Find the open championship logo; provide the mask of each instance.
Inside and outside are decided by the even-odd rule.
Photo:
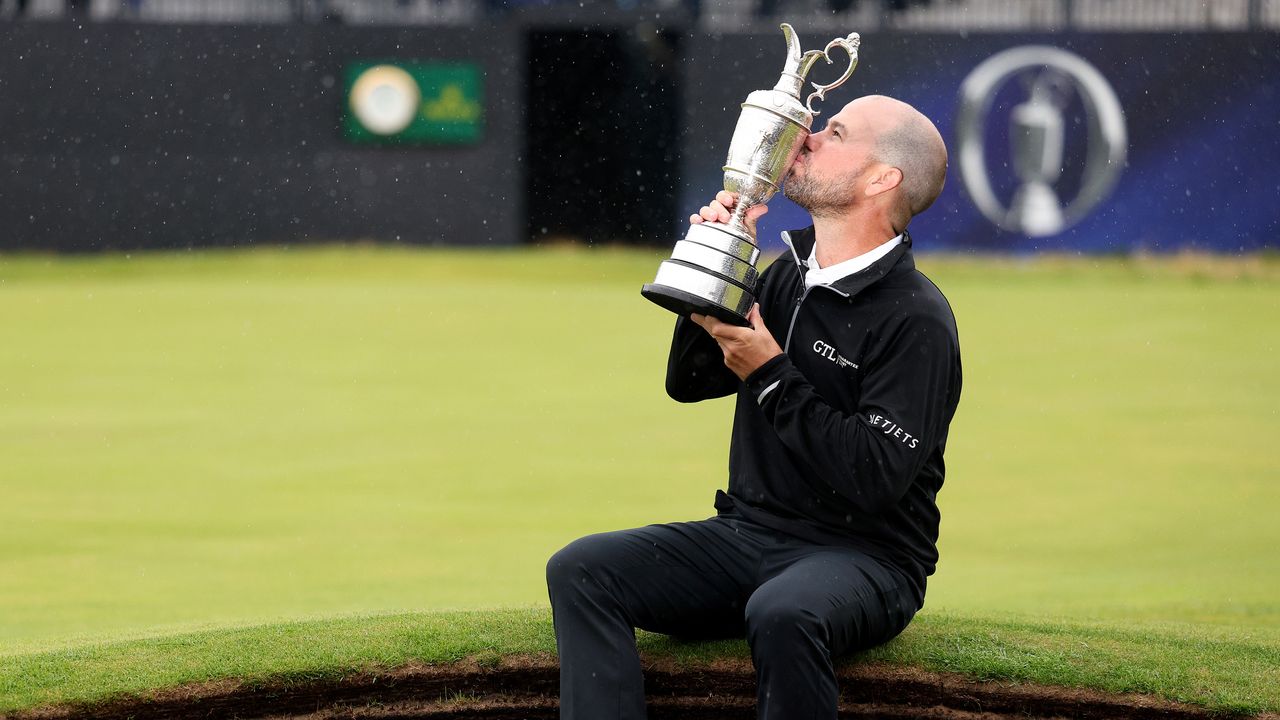
[[[1082,219],[1111,192],[1125,163],[1127,144],[1125,118],[1115,92],[1097,69],[1075,54],[1050,46],[1024,46],[1000,52],[978,65],[962,83],[957,121],[958,163],[962,182],[979,211],[1000,228],[1038,238],[1059,233]],[[1009,202],[1003,201],[989,170],[985,138],[997,95],[1013,80],[1020,80],[1027,98],[1009,110],[1010,167],[1017,179]],[[1068,121],[1078,122],[1079,118],[1067,116],[1077,96],[1083,109],[1086,148],[1083,153],[1083,168],[1067,167]],[[1074,199],[1065,202],[1060,196],[1070,183],[1062,182],[1067,174],[1080,176]]]

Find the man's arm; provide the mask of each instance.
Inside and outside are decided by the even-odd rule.
[[[666,391],[670,397],[680,402],[695,402],[725,396],[736,392],[740,380],[724,365],[722,354],[715,340],[698,325],[686,317],[679,317],[676,322],[668,362],[666,380]]]
[[[898,502],[943,437],[958,400],[960,378],[958,349],[949,328],[940,320],[924,316],[909,318],[897,329],[878,358],[868,358],[857,412],[850,414],[837,409],[820,397],[814,387],[781,351],[761,322],[750,328],[738,328],[708,317],[695,316],[722,348],[725,364],[742,378],[784,444],[803,459],[829,487],[870,515]]]

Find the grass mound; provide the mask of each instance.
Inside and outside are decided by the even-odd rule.
[[[456,668],[490,675],[505,668],[554,668],[554,641],[548,612],[538,608],[329,619],[217,630],[0,656],[0,713],[27,716],[35,709],[61,706],[67,714],[85,714],[88,708],[124,708],[137,715],[140,698],[173,698],[173,689],[204,685],[205,691],[179,691],[179,699],[233,691],[263,698],[289,688],[328,688],[359,677],[391,679],[417,668]],[[901,637],[886,646],[847,660],[841,669],[847,696],[873,675],[882,679],[913,670],[975,680],[1094,690],[1112,694],[1139,693],[1212,711],[1251,714],[1280,711],[1280,638],[1274,634],[1244,639],[1191,627],[1122,628],[1103,624],[1030,622],[1014,619],[973,618],[923,613]],[[743,642],[686,643],[642,632],[638,641],[651,669],[682,679],[665,681],[691,695],[705,674],[719,672],[750,681],[749,656]],[[714,694],[720,686],[713,676],[703,689]],[[485,687],[473,679],[470,687]]]

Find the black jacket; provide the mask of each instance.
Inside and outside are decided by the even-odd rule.
[[[940,290],[915,268],[910,237],[874,264],[831,285],[805,290],[802,273],[814,242],[813,228],[784,235],[793,251],[767,267],[756,290],[765,324],[785,350],[742,382],[724,366],[722,353],[708,334],[685,317],[677,321],[668,365],[667,394],[680,402],[693,402],[738,393],[730,451],[728,493],[718,492],[715,505],[720,514],[738,514],[758,523],[821,544],[852,546],[897,567],[911,579],[922,604],[926,579],[936,569],[939,514],[935,499],[944,479],[943,451],[961,390],[961,365],[956,325],[950,306]]]

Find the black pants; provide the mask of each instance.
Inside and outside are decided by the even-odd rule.
[[[762,720],[836,719],[839,694],[831,658],[883,643],[903,631],[919,606],[908,581],[901,573],[853,549],[812,544],[741,519],[717,516],[706,521],[660,525],[588,536],[571,543],[552,557],[546,568],[561,667],[561,720],[639,720],[645,717],[643,679],[633,628],[690,638],[747,637],[758,679],[758,715]]]

